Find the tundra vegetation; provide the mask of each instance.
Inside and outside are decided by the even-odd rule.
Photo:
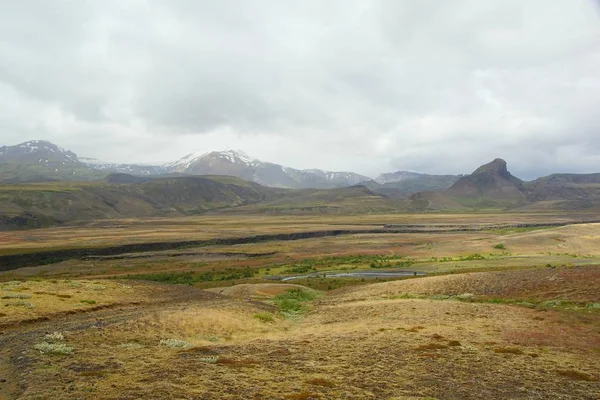
[[[6,381],[0,385],[0,398],[108,398],[415,399],[600,398],[600,223],[552,226],[556,222],[584,220],[592,216],[572,213],[459,213],[268,216],[250,214],[100,221],[73,226],[0,233],[0,255],[30,255],[61,250],[115,248],[106,254],[83,255],[0,272],[0,374]],[[343,230],[341,234],[317,236],[302,235],[292,240],[270,238],[229,244],[218,242],[120,252],[118,246],[249,237],[275,234]],[[325,274],[369,272],[377,276],[324,277]],[[407,277],[385,277],[385,272],[408,272]],[[523,221],[539,224],[528,228],[510,228]],[[399,233],[383,225],[403,227]]]

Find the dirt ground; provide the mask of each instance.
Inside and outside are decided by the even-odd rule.
[[[387,294],[438,288],[436,292],[454,293],[456,275],[373,284],[328,293],[314,301],[308,313],[293,320],[281,316],[267,298],[278,292],[276,284],[252,290],[265,296],[264,302],[229,297],[182,286],[150,285],[149,289],[172,288],[170,297],[167,289],[160,296],[119,308],[86,311],[68,316],[56,315],[48,320],[5,328],[1,338],[4,369],[10,385],[4,391],[5,398],[154,399],[175,398],[198,399],[385,399],[408,398],[463,399],[597,399],[600,395],[600,322],[598,312],[558,310],[466,301],[380,297]],[[73,354],[65,355],[41,353],[33,347],[53,332],[62,332],[62,342],[73,348]],[[495,273],[485,273],[482,277],[472,274],[465,276],[460,288],[474,293],[488,276],[493,279]],[[510,282],[521,282],[524,274],[539,273],[543,280],[563,272],[540,271],[508,271],[503,277]],[[170,348],[160,342],[172,338],[186,341],[190,348]],[[272,321],[265,322],[255,317],[265,313],[275,316]],[[561,278],[568,282],[580,278],[569,271]],[[594,301],[584,288],[574,295]],[[251,288],[233,289],[233,293],[247,293]],[[522,286],[509,295],[528,289]]]

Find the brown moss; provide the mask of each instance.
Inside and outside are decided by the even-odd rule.
[[[334,383],[326,379],[322,378],[314,378],[306,381],[306,383],[319,386],[330,387],[334,387],[335,385]]]
[[[573,380],[588,381],[597,381],[598,379],[588,374],[575,370],[561,370],[557,371],[559,375],[569,378]]]
[[[445,344],[434,343],[431,343],[427,344],[421,345],[416,348],[416,350],[420,351],[435,350],[445,349],[449,346],[443,345]]]
[[[523,355],[524,353],[520,348],[512,347],[500,347],[494,349],[494,352],[500,354],[506,354]]]
[[[217,360],[216,363],[222,365],[234,368],[250,367],[254,367],[258,362],[257,360],[251,359],[236,359],[232,358],[222,357]]]
[[[318,394],[309,392],[299,392],[301,393],[297,393],[286,395],[285,397],[286,399],[295,400],[316,400],[321,398]]]

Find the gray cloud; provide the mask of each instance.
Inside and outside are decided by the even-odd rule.
[[[465,0],[451,2],[427,1],[194,1],[177,0],[85,1],[0,1],[0,104],[4,105],[0,123],[1,145],[42,137],[84,155],[115,161],[161,162],[177,158],[193,150],[240,148],[259,158],[296,167],[352,170],[371,175],[398,169],[438,173],[465,173],[496,157],[506,158],[512,171],[526,179],[556,171],[600,172],[600,117],[596,109],[600,103],[600,14],[597,2],[580,0],[566,2]]]

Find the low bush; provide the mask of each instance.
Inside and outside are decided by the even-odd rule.
[[[275,320],[274,316],[270,313],[265,313],[267,312],[263,313],[260,313],[254,314],[254,318],[266,323],[271,323],[275,321]]]
[[[275,304],[279,310],[284,313],[298,313],[306,310],[306,303],[311,301],[318,297],[317,293],[313,291],[299,288],[295,288],[275,296],[274,301]]]
[[[1,297],[1,299],[29,299],[33,296],[29,294],[15,293],[6,293],[8,294],[3,294]]]
[[[47,354],[69,355],[73,353],[74,348],[67,345],[63,343],[54,343],[42,342],[35,345],[34,348],[42,353]]]
[[[164,339],[160,341],[160,345],[163,346],[171,348],[191,348],[192,346],[193,345],[183,340],[175,339],[169,338],[171,339]]]
[[[58,332],[53,332],[55,333],[46,334],[44,338],[47,340],[58,341],[62,341],[64,340],[64,336],[62,333]]]
[[[187,272],[164,272],[152,274],[147,274],[127,275],[127,279],[145,280],[161,282],[173,284],[193,285],[198,282],[204,282],[221,281],[234,280],[253,277],[256,272],[245,266],[243,269],[229,268],[217,271],[195,272],[191,271]]]
[[[16,301],[8,302],[4,305],[6,306],[10,306],[21,307],[32,309],[36,306],[32,303],[26,301],[20,300]]]
[[[141,344],[136,342],[128,342],[130,343],[126,343],[118,345],[117,347],[121,349],[128,350],[135,350],[139,349],[144,348],[144,345]]]

